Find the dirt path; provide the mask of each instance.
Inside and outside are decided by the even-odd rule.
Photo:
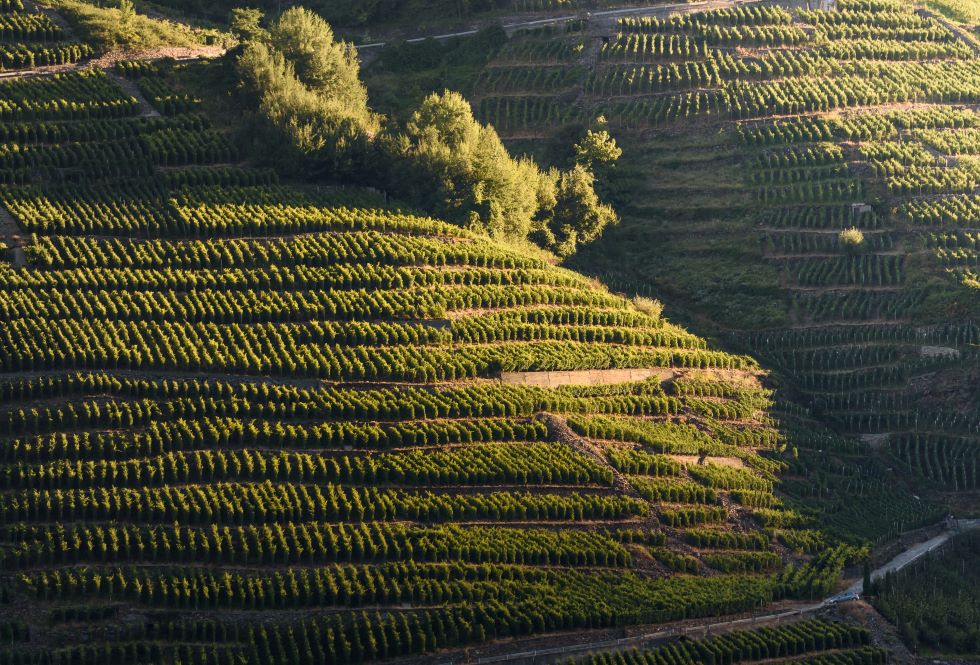
[[[545,424],[552,438],[567,445],[576,451],[590,458],[602,467],[611,470],[613,477],[613,484],[616,489],[630,496],[639,497],[638,493],[621,472],[611,466],[602,450],[590,441],[580,436],[571,429],[563,417],[549,413],[541,413],[536,418]]]
[[[21,236],[22,233],[14,218],[4,206],[0,205],[0,238],[9,243],[17,237]]]
[[[746,464],[740,459],[733,457],[718,457],[710,456],[703,459],[705,463],[734,468],[746,468]],[[666,456],[677,461],[690,466],[697,466],[701,458],[697,455],[667,454]]]
[[[964,33],[962,29],[941,15],[928,9],[923,8],[915,11],[920,15],[935,20],[952,33],[962,42],[974,51],[974,53],[980,55],[980,45]]]
[[[166,46],[147,49],[113,51],[89,61],[88,64],[105,69],[114,66],[118,62],[124,60],[150,60],[173,59],[178,61],[205,58],[214,58],[222,56],[226,51],[225,47],[200,45],[191,47],[184,47]]]
[[[136,99],[139,103],[142,117],[159,117],[161,114],[145,97],[137,84],[133,81],[117,74],[111,70],[107,70],[107,76],[114,82],[127,94]]]

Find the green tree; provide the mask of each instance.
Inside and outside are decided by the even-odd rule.
[[[355,47],[349,43],[336,41],[332,28],[314,12],[300,7],[287,10],[269,29],[269,43],[293,65],[296,75],[303,84],[353,114],[367,116],[368,97],[366,89],[359,79],[359,61]]]
[[[132,0],[119,0],[119,4],[120,24],[126,27],[130,27],[135,20],[136,16],[136,12],[134,4]]]
[[[555,189],[555,206],[539,228],[538,236],[559,255],[565,257],[574,253],[579,246],[593,242],[600,237],[607,226],[618,223],[618,218],[613,208],[601,202],[595,190],[595,176],[581,165],[577,165],[568,171],[560,174],[557,179]]]
[[[251,35],[237,61],[243,88],[252,95],[267,131],[259,146],[283,166],[292,169],[301,168],[335,177],[345,177],[358,172],[363,166],[370,141],[378,129],[378,118],[368,109],[366,89],[360,81],[357,56],[352,45],[336,42],[331,27],[314,13],[302,8],[293,8],[286,11],[267,31],[256,30],[255,14],[239,14],[238,30]]]
[[[380,135],[380,118],[369,110],[367,90],[360,80],[358,58],[353,46],[337,41],[329,24],[311,11],[293,7],[265,30],[258,10],[238,9],[232,15],[232,30],[244,42],[236,61],[246,102],[257,110],[256,147],[263,159],[279,165],[283,170],[358,182],[383,180],[389,192],[417,207],[461,225],[480,229],[496,237],[525,240],[533,230],[540,243],[567,257],[581,245],[598,239],[605,227],[617,220],[613,209],[599,200],[591,167],[609,166],[621,152],[604,129],[588,133],[577,150],[584,162],[563,173],[553,169],[544,174],[531,159],[512,157],[493,128],[476,121],[469,103],[458,93],[447,91],[426,97],[400,132],[394,126]],[[384,176],[377,177],[379,163]]]
[[[231,10],[230,26],[231,32],[239,41],[243,43],[255,40],[268,40],[269,34],[261,25],[264,14],[261,10],[253,8],[239,7]]]
[[[574,147],[574,154],[575,162],[594,173],[612,166],[622,156],[622,149],[618,147],[615,140],[609,133],[606,127],[605,117],[600,116],[596,121],[595,129],[588,129],[585,135]]]
[[[388,186],[397,195],[454,222],[484,229],[494,236],[524,239],[530,230],[533,218],[538,209],[542,174],[531,160],[512,158],[492,127],[477,122],[467,101],[458,93],[446,90],[441,94],[434,93],[426,97],[407,123],[403,132],[389,137],[386,146],[392,165]]]

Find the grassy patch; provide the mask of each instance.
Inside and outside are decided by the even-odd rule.
[[[228,36],[215,30],[193,28],[185,24],[163,19],[154,18],[134,11],[127,11],[116,4],[105,6],[82,0],[43,0],[42,5],[55,9],[64,17],[79,36],[103,51],[123,48],[130,49],[148,49],[167,46],[172,47],[187,47],[225,43],[229,40]]]
[[[486,64],[507,40],[506,34],[498,28],[488,28],[471,37],[456,38],[441,43],[431,39],[417,44],[393,43],[383,48],[373,61],[362,69],[362,77],[368,89],[372,108],[400,120],[405,119],[428,94],[449,89],[469,95],[473,84]]]
[[[952,20],[973,25],[980,24],[980,4],[974,0],[926,0],[925,5],[929,8]]]

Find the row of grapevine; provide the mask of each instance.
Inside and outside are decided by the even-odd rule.
[[[404,386],[367,388],[323,387],[311,388],[256,382],[186,379],[137,379],[101,373],[89,374],[52,375],[0,382],[0,397],[9,402],[43,399],[50,403],[57,397],[75,397],[87,395],[159,399],[152,413],[172,418],[194,415],[242,415],[354,421],[359,419],[373,421],[453,418],[530,417],[541,411],[627,413],[665,395],[658,381],[616,385],[604,388],[567,386],[559,389],[499,384],[422,388]],[[674,426],[678,433],[709,443],[709,438],[699,436],[697,429]],[[12,407],[2,419],[7,433],[17,431]],[[37,418],[30,431],[49,426]]]
[[[776,254],[833,253],[845,250],[839,234],[834,234],[792,231],[767,231],[762,237],[762,244],[765,252]],[[863,233],[864,239],[862,246],[863,251],[880,252],[886,252],[894,249],[896,245],[896,235],[888,232],[881,233]]]
[[[898,286],[904,282],[904,257],[897,255],[870,254],[862,256],[831,258],[795,259],[787,262],[787,270],[797,285],[806,286],[857,285],[866,286]]]
[[[0,17],[0,38],[4,41],[55,41],[64,38],[64,32],[48,15],[41,13],[2,13]]]
[[[786,143],[827,141],[837,138],[853,140],[877,141],[898,137],[899,130],[914,129],[973,128],[980,122],[980,117],[970,109],[962,109],[949,106],[935,106],[927,108],[920,108],[883,112],[850,113],[845,115],[828,117],[812,115],[772,121],[753,121],[738,123],[737,128],[740,140],[751,145],[766,145]]]
[[[947,155],[975,155],[980,153],[980,130],[973,128],[963,128],[965,129],[921,130],[915,131],[913,135],[934,149]]]
[[[693,663],[712,665],[769,659],[798,657],[820,651],[861,647],[870,644],[870,635],[866,629],[852,624],[816,619],[809,619],[790,624],[733,632],[700,640],[687,640],[648,649],[596,654],[577,661],[582,665],[649,665],[653,663],[668,665],[689,665]],[[884,652],[877,650],[871,662],[877,664],[884,662]]]
[[[525,40],[510,40],[497,52],[491,66],[507,66],[512,64],[527,65],[548,65],[566,63],[572,60],[582,52],[584,46],[581,42],[575,43],[559,39],[544,39],[538,40],[529,39]]]
[[[528,444],[500,444],[484,446],[466,446],[441,450],[416,450],[373,455],[359,454],[337,455],[296,452],[269,452],[255,449],[172,452],[153,457],[121,461],[103,460],[73,463],[68,460],[37,465],[19,463],[0,467],[0,487],[7,489],[72,489],[103,486],[122,487],[145,486],[162,487],[173,484],[197,483],[222,478],[234,481],[275,482],[381,484],[431,486],[435,485],[538,484],[574,485],[611,484],[612,473],[561,444],[544,443]]]
[[[160,166],[169,166],[230,161],[236,157],[234,149],[222,136],[207,130],[198,132],[164,130],[128,139],[102,143],[74,143],[63,145],[20,146],[16,144],[4,144],[0,154],[0,170],[6,171],[27,168],[31,170],[85,168],[90,176],[92,170],[112,172],[112,166],[126,168],[132,165],[149,164]]]
[[[503,133],[510,134],[533,130],[537,128],[559,126],[577,121],[581,112],[576,106],[557,97],[541,95],[543,96],[508,96],[486,97],[480,101],[477,111],[478,117]]]
[[[0,44],[0,69],[32,69],[36,67],[70,64],[76,63],[93,55],[94,51],[88,44],[82,43],[18,44]]]
[[[161,114],[168,116],[195,111],[201,105],[201,100],[184,93],[180,93],[172,89],[162,78],[152,76],[135,79],[140,91]]]
[[[226,294],[210,290],[181,293],[144,291],[56,291],[34,288],[25,293],[10,289],[0,290],[0,319],[9,320],[28,317],[86,319],[108,311],[120,321],[167,321],[233,323],[245,324],[282,321],[308,322],[313,317],[317,322],[296,326],[293,331],[305,343],[313,339],[324,340],[348,338],[352,343],[397,344],[400,336],[439,341],[479,341],[480,336],[492,341],[519,337],[508,331],[506,324],[513,323],[533,332],[529,337],[539,339],[568,337],[569,326],[552,326],[546,321],[521,324],[510,317],[488,317],[484,326],[481,319],[454,324],[451,330],[440,330],[415,323],[387,324],[378,320],[434,319],[444,317],[448,311],[474,308],[525,307],[540,305],[559,305],[571,308],[613,306],[612,298],[579,289],[517,284],[513,285],[459,285],[438,294],[423,288],[378,293],[364,289],[340,290],[330,293],[319,291],[294,291],[280,296],[266,291],[240,290]],[[656,330],[630,327],[611,331],[594,330],[582,336],[617,336],[620,342],[634,337],[633,344],[676,347],[689,347],[682,339]],[[371,319],[356,326],[328,323],[330,319],[341,321]]]
[[[723,112],[724,106],[722,93],[712,90],[699,90],[695,91],[650,97],[608,102],[599,107],[604,116],[630,129],[634,129],[671,123],[702,114],[719,114]]]
[[[708,56],[710,52],[705,41],[683,34],[619,33],[615,39],[603,44],[599,56],[603,60],[619,62],[646,62],[676,58],[703,58]]]
[[[911,11],[893,11],[883,10],[869,11],[849,9],[823,10],[800,10],[797,15],[804,21],[815,26],[832,25],[864,25],[882,28],[926,28],[938,25],[933,19],[921,16]]]
[[[780,76],[811,74],[825,68],[825,63],[808,52],[785,52],[777,51],[758,59],[736,58],[728,54],[715,54],[703,60],[675,62],[668,64],[637,66],[609,66],[598,69],[588,79],[585,86],[586,92],[602,97],[658,93],[671,90],[705,87],[716,87],[727,81],[739,78],[770,78]]]
[[[635,476],[629,479],[630,485],[638,491],[640,495],[652,502],[693,503],[713,504],[718,502],[718,494],[711,488],[687,481],[673,478],[650,478]]]
[[[911,470],[934,480],[955,491],[974,490],[980,487],[980,475],[977,470],[980,465],[980,450],[975,439],[941,435],[911,433],[890,436],[888,443],[889,451]]]
[[[177,521],[184,525],[208,526],[214,523],[224,525],[271,524],[289,521],[342,521],[347,522],[409,520],[431,523],[483,519],[512,521],[536,521],[617,520],[646,514],[649,504],[629,497],[581,492],[555,494],[499,490],[481,493],[458,494],[413,490],[366,488],[345,488],[335,485],[209,482],[204,484],[155,488],[106,488],[8,493],[0,497],[0,513],[5,521],[121,521],[167,523]]]
[[[513,92],[530,93],[542,92],[547,93],[557,93],[575,86],[581,74],[574,69],[566,67],[532,67],[522,66],[520,67],[497,67],[485,69],[474,86],[480,95],[494,95]]]
[[[172,192],[158,183],[149,185],[144,182],[124,182],[112,188],[47,187],[44,192],[27,187],[3,193],[4,202],[24,228],[33,232],[69,234],[128,235],[136,234],[202,237],[246,235],[293,234],[316,231],[373,230],[419,235],[434,233],[447,236],[464,236],[458,228],[426,218],[361,206],[326,209],[316,207],[316,198],[296,196],[291,204],[282,201],[273,206],[263,200],[282,189],[278,186],[229,183],[200,186],[186,186]],[[196,175],[191,169],[164,171],[162,179],[172,181],[171,187]],[[216,176],[240,179],[247,173],[269,178],[268,172],[236,170],[212,171]],[[200,177],[212,177],[208,172]],[[494,248],[487,246],[487,254]]]
[[[803,291],[795,291],[792,296],[792,304],[811,321],[820,322],[851,320],[885,320],[898,321],[904,319],[908,311],[922,302],[924,294],[921,290],[905,289],[899,292],[861,291],[851,291],[828,293],[818,293]]]
[[[619,19],[618,24],[621,29],[642,32],[660,32],[698,29],[704,26],[738,26],[789,25],[793,20],[789,12],[779,6],[755,6],[753,7],[738,7],[682,14],[673,14],[665,18],[648,16],[642,17],[628,17]]]
[[[70,74],[57,74],[39,79],[30,78],[6,82],[0,88],[0,122],[19,121],[24,122],[62,120],[76,120],[125,117],[139,115],[139,102],[135,98],[124,96],[100,69],[92,69]]]
[[[710,522],[720,522],[725,521],[728,515],[726,510],[722,507],[709,507],[698,506],[694,507],[672,508],[661,508],[657,514],[661,522],[671,527],[688,527]]]
[[[980,326],[972,322],[944,324],[917,330],[906,326],[891,324],[874,324],[838,326],[793,330],[778,330],[747,333],[739,337],[751,346],[764,347],[774,350],[785,349],[801,349],[838,346],[852,344],[868,344],[886,342],[917,344],[936,344],[950,346],[977,344],[980,339]]]
[[[137,79],[146,76],[158,76],[162,74],[162,70],[157,64],[152,61],[146,60],[121,60],[115,63],[115,69],[118,74],[126,78],[133,79]]]
[[[973,58],[973,51],[967,45],[960,41],[906,41],[899,39],[865,38],[861,39],[833,40],[819,46],[819,52],[825,57],[837,60],[855,60],[860,59],[875,60],[919,61],[926,60],[967,59]]]
[[[441,525],[429,528],[386,523],[342,524],[288,523],[229,527],[137,526],[93,525],[62,527],[8,527],[8,536],[24,543],[18,549],[6,552],[0,565],[11,570],[85,563],[205,563],[242,566],[401,561],[425,562],[510,563],[524,565],[627,566],[631,558],[623,546],[606,536],[583,530],[522,529],[509,527]]]
[[[276,265],[332,266],[341,263],[404,266],[420,265],[443,266],[463,265],[494,268],[539,268],[545,265],[541,260],[503,251],[492,243],[465,236],[458,242],[446,242],[436,238],[413,237],[370,230],[340,234],[302,235],[272,239],[265,242],[234,239],[212,242],[190,240],[176,241],[103,239],[56,236],[38,237],[30,248],[30,259],[46,269],[86,267],[111,268],[194,268],[266,268]]]
[[[204,130],[209,126],[205,117],[198,115],[184,115],[172,118],[154,117],[136,117],[107,120],[80,120],[68,123],[60,122],[12,122],[0,123],[0,140],[6,142],[17,142],[26,144],[80,142],[98,142],[128,138],[165,129]]]

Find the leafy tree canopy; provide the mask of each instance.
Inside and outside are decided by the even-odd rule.
[[[576,147],[577,162],[568,172],[542,171],[532,159],[511,156],[493,127],[478,122],[469,103],[459,93],[448,91],[427,95],[401,129],[391,124],[381,132],[381,118],[369,110],[367,92],[359,77],[359,64],[354,46],[336,40],[330,26],[314,12],[293,7],[265,28],[257,10],[237,10],[232,17],[232,30],[245,42],[237,61],[243,88],[253,99],[267,134],[261,146],[263,156],[275,159],[288,170],[303,169],[304,173],[363,183],[366,178],[385,187],[398,198],[445,219],[507,239],[533,238],[564,257],[574,253],[579,245],[594,241],[617,216],[610,206],[603,204],[596,193],[593,168],[610,166],[621,152],[605,129],[590,130]]]
[[[581,165],[587,169],[594,171],[598,168],[609,168],[622,156],[622,149],[618,147],[615,140],[607,131],[605,118],[600,116],[597,120],[595,129],[588,129],[585,135],[574,147],[576,163]]]
[[[544,211],[534,235],[537,241],[564,257],[574,254],[580,245],[591,243],[599,238],[607,226],[619,222],[613,207],[601,202],[595,191],[595,178],[591,171],[577,163],[568,172],[558,173],[552,170],[549,174],[554,184],[554,206]]]
[[[266,30],[259,29],[254,14],[245,12],[236,14],[235,30],[249,38],[238,58],[238,65],[244,87],[257,98],[260,114],[274,130],[270,147],[277,148],[271,152],[287,165],[299,166],[294,159],[298,156],[304,158],[302,165],[337,176],[353,173],[364,159],[368,143],[378,129],[378,119],[368,108],[366,90],[359,79],[359,67],[356,51],[352,45],[335,41],[332,29],[321,17],[303,8],[291,8]],[[281,142],[283,136],[289,140]]]
[[[493,128],[477,122],[467,101],[458,93],[447,91],[428,96],[409,120],[403,132],[391,135],[387,144],[392,162],[389,188],[418,205],[455,222],[485,229],[494,235],[515,238],[526,237],[538,208],[537,193],[542,174],[533,161],[511,157]]]

